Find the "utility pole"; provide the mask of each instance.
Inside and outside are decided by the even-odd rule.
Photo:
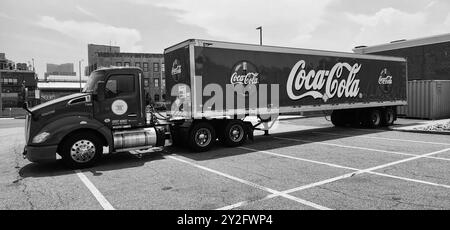
[[[82,59],[83,60],[79,60],[79,80],[80,92],[82,92],[82,88],[81,75],[81,62],[85,61]]]
[[[260,31],[260,44],[262,47],[262,26],[258,27],[255,29]]]
[[[2,94],[2,86],[3,82],[2,75],[2,71],[0,68],[0,116],[4,115],[3,114],[3,103],[2,99],[3,101]]]

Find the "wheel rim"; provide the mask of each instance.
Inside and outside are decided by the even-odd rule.
[[[80,140],[75,143],[72,146],[70,151],[70,155],[72,159],[76,162],[81,163],[85,163],[90,161],[94,158],[96,151],[95,145],[90,141],[88,140]]]
[[[387,120],[388,124],[392,124],[394,121],[394,114],[391,112],[387,112],[388,119]]]
[[[198,146],[203,147],[207,146],[209,145],[211,141],[211,137],[212,135],[210,130],[206,128],[202,128],[198,130],[197,131],[195,134],[195,141]]]
[[[378,113],[373,113],[372,116],[372,122],[374,125],[378,125],[380,123],[381,119]]]
[[[235,124],[230,128],[229,135],[230,140],[234,142],[239,142],[243,139],[244,135],[244,131],[241,125],[237,124]]]

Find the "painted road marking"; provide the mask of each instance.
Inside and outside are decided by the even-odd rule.
[[[186,160],[181,159],[177,157],[172,156],[168,156],[168,158],[184,163],[203,170],[219,175],[224,177],[241,183],[267,192],[277,196],[280,196],[297,202],[310,207],[321,210],[330,210],[329,208],[316,204],[312,202],[301,199],[288,194],[283,193],[276,190],[265,187],[246,180],[232,176],[228,174],[212,169],[194,163]]]
[[[385,153],[398,155],[409,156],[419,156],[419,154],[413,154],[400,152],[383,150],[354,146],[352,146],[337,144],[322,142],[313,141],[297,139],[292,138],[288,138],[274,137],[276,139],[294,141],[300,142],[317,144],[322,145],[331,146],[335,147],[346,148],[362,150]],[[439,160],[450,161],[450,158],[445,158],[429,156],[428,157],[424,157],[426,158]]]
[[[442,187],[450,189],[450,185],[441,184],[420,180],[413,179],[409,178],[396,176],[382,173],[374,172],[373,171],[399,164],[418,159],[425,158],[429,156],[442,153],[450,150],[450,148],[445,149],[426,154],[404,159],[389,163],[357,171],[328,179],[295,188],[279,192],[283,194],[287,194],[303,190],[312,188],[326,184],[341,180],[352,177],[359,174],[366,173],[387,177],[402,180],[436,186]],[[271,194],[261,199],[253,201],[244,201],[234,204],[223,207],[217,210],[228,210],[243,206],[248,204],[273,198],[279,196],[276,194]],[[239,147],[239,148],[256,152],[277,156],[282,157],[286,155],[274,153],[268,151],[264,151],[243,147]],[[335,164],[331,164],[322,162],[307,160],[305,161],[310,162],[317,162],[323,165],[327,165],[331,166]],[[290,156],[285,156],[290,159],[303,160],[303,158],[292,157]],[[349,167],[336,165],[340,168],[354,169]]]
[[[404,139],[388,138],[382,137],[368,136],[364,136],[362,135],[372,134],[370,133],[358,135],[339,134],[335,133],[325,132],[310,132],[312,133],[323,134],[336,136],[353,137],[357,137],[373,139],[387,140],[394,141],[408,142],[415,143],[427,144],[440,145],[450,146],[450,143],[432,142],[422,141],[410,140]]]
[[[319,164],[338,168],[352,170],[357,172],[369,170],[365,173],[367,173],[398,179],[430,185],[447,188],[450,189],[450,185],[441,184],[420,180],[412,179],[404,177],[401,177],[383,173],[371,172],[377,170],[372,168],[366,169],[360,169],[329,163],[306,159],[304,158],[295,157],[288,155],[280,154],[267,151],[254,149],[243,147],[238,148],[261,153],[291,159],[307,162]],[[341,179],[344,179],[356,175],[358,175],[354,173],[350,173],[340,176],[336,177],[336,178],[345,177]],[[450,150],[450,148],[438,151],[431,154],[438,154]],[[426,158],[425,155],[421,155],[413,157],[414,158],[418,157],[421,158]],[[413,158],[408,158],[401,160],[395,162],[406,160]],[[386,163],[382,168],[388,167]],[[380,167],[379,165],[374,167]],[[392,164],[391,162],[387,164]],[[329,181],[332,182],[334,181]]]
[[[87,177],[79,170],[75,170],[75,172],[84,184],[94,196],[103,208],[105,210],[115,210],[114,208],[102,194]]]

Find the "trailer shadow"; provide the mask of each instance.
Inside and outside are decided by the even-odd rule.
[[[83,169],[80,171],[87,172],[91,172],[95,176],[100,176],[106,171],[111,171],[123,169],[140,167],[144,165],[149,162],[165,159],[163,153],[164,152],[154,152],[151,154],[146,154],[141,157],[138,157],[127,152],[121,152],[123,153],[118,153],[104,156],[102,160],[95,166],[91,168]],[[28,178],[53,177],[74,174],[75,172],[74,170],[69,168],[63,164],[61,160],[56,161],[48,163],[31,163],[26,165],[19,170],[19,174],[22,179]]]
[[[179,148],[175,150],[177,154],[195,161],[203,161],[229,157],[251,153],[256,152],[245,147],[252,148],[251,146],[255,145],[259,151],[268,151],[275,149],[293,146],[299,146],[309,144],[308,142],[294,141],[288,141],[277,139],[275,138],[299,139],[303,139],[315,142],[323,142],[332,140],[336,140],[344,138],[348,138],[371,134],[381,133],[390,131],[392,131],[386,128],[362,130],[358,129],[353,129],[331,127],[321,128],[272,134],[268,136],[255,136],[254,141],[248,141],[244,148],[229,148],[222,146],[218,143],[211,151],[202,153],[190,153]],[[322,134],[324,133],[331,133],[329,134]]]

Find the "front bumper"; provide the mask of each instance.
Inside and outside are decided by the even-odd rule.
[[[49,146],[25,146],[23,154],[29,161],[38,163],[39,162],[45,162],[56,161],[56,157],[57,145],[53,145]]]

